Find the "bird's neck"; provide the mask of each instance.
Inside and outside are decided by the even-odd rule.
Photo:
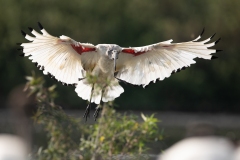
[[[114,65],[113,60],[111,60],[106,56],[101,56],[101,58],[99,60],[98,65],[102,72],[107,73],[114,73]]]

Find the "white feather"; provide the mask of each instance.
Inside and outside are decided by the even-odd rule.
[[[116,80],[113,80],[112,82],[113,84],[107,86],[104,93],[103,94],[102,101],[105,102],[112,101],[116,98],[120,96],[120,94],[124,92],[124,89],[120,86]],[[90,101],[91,93],[93,85],[88,83],[86,80],[83,80],[78,82],[76,87],[75,90],[77,92],[78,96],[85,100],[86,100]],[[92,96],[92,98],[91,102],[93,102],[97,104],[101,103],[100,102],[102,90],[102,88],[98,88],[95,84]]]
[[[172,72],[176,72],[177,70],[195,63],[194,58],[212,59],[210,53],[215,53],[216,49],[208,49],[216,44],[216,42],[205,44],[211,40],[213,36],[203,41],[195,42],[201,38],[201,35],[192,41],[181,43],[171,43],[172,40],[162,42],[141,47],[137,47],[121,48],[120,46],[112,44],[100,44],[96,46],[89,43],[81,43],[74,40],[69,37],[63,35],[58,38],[51,35],[39,24],[42,34],[30,28],[31,32],[34,36],[29,36],[22,31],[22,33],[26,39],[31,42],[21,44],[25,56],[29,56],[29,59],[41,66],[40,70],[42,70],[45,75],[49,73],[59,81],[69,84],[76,84],[76,88],[75,90],[79,96],[86,100],[90,101],[91,93],[92,91],[92,102],[99,104],[102,96],[102,102],[112,101],[125,91],[118,83],[114,76],[115,69],[113,61],[108,52],[115,51],[119,54],[116,62],[117,78],[135,85],[143,85],[143,88],[152,81],[161,80],[170,76]],[[89,75],[98,77],[93,89],[93,84],[87,81],[88,78],[84,79],[86,75]]]
[[[162,42],[150,45],[139,47],[123,48],[123,50],[120,54],[117,63],[118,73],[116,77],[129,83],[136,85],[143,85],[144,88],[147,85],[152,81],[155,83],[156,79],[162,80],[170,76],[172,72],[195,63],[193,59],[197,57],[205,59],[211,59],[212,55],[209,54],[217,52],[215,49],[207,49],[215,45],[215,42],[207,44],[204,43],[210,41],[212,37],[200,42],[194,42],[201,38],[201,36],[192,41],[180,43],[171,43],[172,40]]]
[[[83,78],[83,73],[85,72],[82,67],[82,62],[85,63],[84,60],[89,57],[85,54],[80,55],[72,48],[71,44],[75,45],[77,42],[65,36],[61,36],[62,38],[54,37],[47,33],[45,29],[40,30],[43,34],[38,33],[33,29],[31,33],[36,37],[32,37],[28,35],[25,36],[26,39],[33,42],[26,43],[20,44],[23,48],[23,53],[24,51],[25,55],[30,57],[28,58],[39,65],[44,67],[44,74],[50,73],[52,75],[59,81],[69,84],[73,84],[77,83],[79,78]],[[94,48],[94,46],[90,44],[83,44],[89,47]],[[95,52],[87,53],[92,55],[93,54],[97,55]],[[96,59],[92,59],[94,60],[96,61]],[[81,43],[78,44],[81,45]]]

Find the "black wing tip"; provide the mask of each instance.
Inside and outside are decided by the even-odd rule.
[[[216,50],[216,52],[220,52],[224,50]]]
[[[213,56],[212,55],[211,60],[213,59],[217,59],[219,57]]]
[[[216,34],[215,32],[210,38],[210,41]]]
[[[23,30],[22,31],[21,29],[21,33],[25,38],[26,34]]]
[[[40,29],[41,31],[43,28],[42,24],[39,22],[38,21],[38,25]]]
[[[67,86],[68,86],[68,84],[63,82],[62,81],[62,85]]]
[[[24,54],[20,54],[19,56],[24,57],[25,54],[23,53]]]
[[[29,27],[28,28],[32,33],[33,29],[34,28]]]
[[[201,37],[205,31],[205,27],[204,27],[200,35]]]
[[[48,72],[47,74],[50,78],[54,78],[54,76]],[[38,67],[38,66],[37,65],[37,67]]]
[[[215,43],[215,46],[221,39],[220,37]]]
[[[16,43],[16,45],[20,45],[19,46],[23,43]]]

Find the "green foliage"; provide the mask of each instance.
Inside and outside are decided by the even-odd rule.
[[[81,138],[81,142],[80,149],[85,156],[93,156],[92,154],[93,152],[95,157],[101,156],[104,159],[118,155],[129,155],[133,154],[134,156],[138,156],[145,152],[147,148],[145,144],[150,141],[152,141],[162,138],[158,130],[157,123],[159,122],[153,115],[149,117],[142,116],[144,121],[139,123],[138,117],[131,115],[126,114],[122,115],[118,113],[113,109],[108,106],[104,106],[101,114],[101,118],[97,122],[97,123],[90,127],[90,133],[93,133],[89,136]]]
[[[152,115],[148,117],[142,114],[142,120],[139,122],[139,117],[132,115],[115,113],[117,112],[109,106],[113,106],[110,102],[104,105],[100,117],[94,125],[83,125],[81,121],[70,116],[65,113],[62,108],[54,103],[57,94],[55,90],[56,86],[44,87],[44,79],[41,77],[36,77],[34,73],[33,76],[26,77],[27,81],[26,87],[31,93],[36,95],[38,109],[33,118],[34,122],[41,125],[47,134],[48,140],[46,148],[40,147],[36,155],[36,159],[43,160],[68,159],[72,160],[79,159],[89,159],[94,160],[97,158],[107,159],[115,157],[118,155],[130,155],[138,159],[148,159],[146,155],[142,156],[143,153],[146,153],[147,149],[146,143],[162,139],[162,133],[160,133],[157,124],[160,121]]]
[[[48,145],[46,149],[40,148],[37,154],[37,159],[42,160],[69,159],[73,157],[70,156],[77,147],[79,144],[74,141],[73,134],[76,131],[80,133],[80,129],[79,120],[67,115],[60,106],[58,106],[54,103],[54,99],[57,95],[55,91],[55,85],[51,86],[47,88],[44,87],[44,79],[41,77],[37,77],[35,75],[26,77],[28,81],[26,87],[26,89],[30,90],[30,94],[35,94],[38,104],[38,108],[33,118],[34,122],[38,124],[42,125],[47,134],[49,140]]]

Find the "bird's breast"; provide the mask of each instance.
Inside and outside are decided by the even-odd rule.
[[[112,80],[113,78],[114,80],[114,65],[112,60],[104,58],[100,58],[97,64],[91,73],[92,75],[97,77],[97,81],[96,83],[100,84],[98,85],[104,84],[104,86],[107,82]]]
[[[102,72],[110,74],[112,73],[113,75],[114,71],[114,63],[112,59],[111,61],[108,57],[102,56],[99,60],[98,65]]]

